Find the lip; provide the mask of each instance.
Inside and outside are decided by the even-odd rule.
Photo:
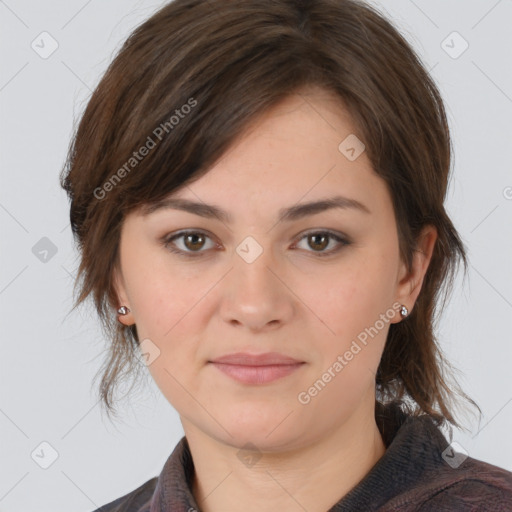
[[[209,362],[234,365],[253,366],[283,365],[287,365],[300,363],[303,362],[276,352],[271,352],[259,354],[253,354],[242,352],[238,352],[219,357]]]
[[[236,353],[226,355],[215,359],[209,362],[223,373],[237,381],[247,384],[263,384],[275,381],[291,374],[297,370],[305,363],[290,357],[275,352],[260,354]]]

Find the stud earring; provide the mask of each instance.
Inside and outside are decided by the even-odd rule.
[[[405,318],[408,314],[409,313],[407,308],[405,307],[407,306],[402,305],[400,311],[400,316],[401,314],[402,318]]]
[[[125,315],[130,312],[130,309],[125,306],[121,306],[117,311],[118,314],[121,315]]]

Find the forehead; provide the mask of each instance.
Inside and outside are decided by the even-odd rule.
[[[215,164],[200,178],[174,192],[158,203],[146,206],[145,213],[151,213],[167,207],[218,219],[225,223],[233,222],[232,210],[237,217],[244,216],[255,221],[271,212],[272,218],[301,218],[300,204],[336,199],[345,211],[370,210],[370,205],[375,205],[377,211],[388,206],[390,200],[383,180],[374,172],[348,112],[338,98],[326,91],[319,90],[291,95],[261,116],[246,129]],[[354,156],[346,151],[351,145],[358,151]],[[181,199],[181,203],[170,203],[170,199]]]
[[[336,191],[340,193],[357,188],[372,188],[380,178],[376,175],[364,150],[364,144],[357,134],[349,114],[333,95],[323,92],[319,94],[292,95],[260,117],[247,128],[208,172],[190,185],[172,195],[179,197],[191,197],[192,193],[224,196],[229,193],[234,200],[241,193],[255,197],[273,196],[288,201],[310,193],[319,194]]]

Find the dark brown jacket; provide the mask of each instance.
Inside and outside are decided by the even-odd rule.
[[[381,416],[375,415],[387,450],[363,479],[347,494],[327,512],[367,512],[371,511],[390,512],[512,512],[512,473],[500,468],[466,456],[457,444],[449,445],[444,436],[429,416],[414,417],[406,415],[394,406],[388,406]],[[201,512],[193,496],[190,485],[194,467],[186,438],[183,437],[167,460],[160,475],[151,479],[128,494],[96,510],[95,512]]]

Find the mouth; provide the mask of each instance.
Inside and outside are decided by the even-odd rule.
[[[260,365],[256,366],[238,365],[211,362],[211,364],[228,376],[240,382],[247,384],[262,384],[271,382],[289,375],[293,373],[306,363],[299,363],[283,365]]]

